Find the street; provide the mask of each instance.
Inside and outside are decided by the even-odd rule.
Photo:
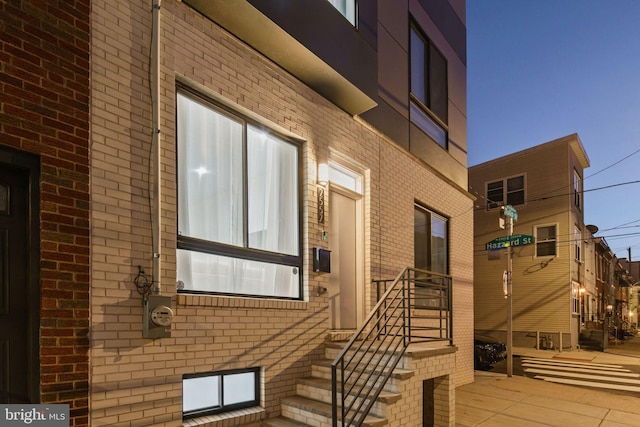
[[[585,387],[640,397],[640,365],[636,364],[612,363],[596,363],[584,357],[587,352],[569,352],[559,353],[550,358],[544,358],[532,356],[513,356],[513,374],[530,378],[554,383]],[[634,358],[640,358],[640,337],[627,338],[622,344],[608,348],[603,354],[617,354]],[[488,372],[507,374],[507,362],[504,360],[496,364]]]
[[[640,338],[636,337],[627,340],[602,352],[589,350],[559,351],[541,350],[519,347],[514,348],[513,377],[506,377],[506,361],[502,361],[487,371],[475,371],[475,382],[456,388],[456,427],[479,427],[498,426],[539,427],[546,426],[569,427],[599,426],[616,427],[637,426],[640,415]]]
[[[558,358],[546,359],[530,357],[514,357],[513,371],[514,375],[524,376],[538,380],[542,380],[555,383],[583,387],[587,387],[625,394],[632,394],[640,397],[640,367],[636,365],[619,365],[595,363],[572,360],[569,355],[567,358]],[[490,372],[506,374],[506,360],[494,365]]]

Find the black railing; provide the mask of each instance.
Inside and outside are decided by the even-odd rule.
[[[451,276],[431,272],[407,268],[393,280],[374,281],[378,294],[378,302],[362,325],[347,344],[332,364],[332,386],[333,426],[361,426],[410,343],[437,341],[448,341],[452,344]]]

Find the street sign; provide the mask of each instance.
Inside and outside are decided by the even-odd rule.
[[[510,236],[500,237],[486,243],[486,250],[495,250],[504,248],[512,246],[520,246],[532,244],[534,243],[534,237],[531,235],[515,234]]]
[[[518,220],[518,214],[515,208],[512,208],[514,207],[510,205],[506,205],[504,208],[504,215],[516,221]]]

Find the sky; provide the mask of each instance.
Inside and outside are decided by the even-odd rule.
[[[590,160],[590,166],[584,173],[585,224],[595,224],[599,230],[596,236],[602,236],[619,258],[626,258],[630,247],[632,261],[640,260],[640,0],[467,0],[467,111],[469,167],[474,165],[577,132]]]

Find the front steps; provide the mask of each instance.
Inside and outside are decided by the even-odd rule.
[[[319,360],[312,364],[312,376],[300,379],[296,385],[296,395],[282,400],[281,405],[281,417],[264,421],[264,425],[270,427],[300,427],[304,426],[323,427],[332,425],[331,386],[331,363],[342,349],[344,342],[325,342],[325,359]],[[384,390],[376,400],[369,414],[364,420],[363,427],[379,427],[387,425],[386,412],[386,407],[401,400],[401,383],[413,375],[412,371],[403,369],[396,369],[387,383]]]

